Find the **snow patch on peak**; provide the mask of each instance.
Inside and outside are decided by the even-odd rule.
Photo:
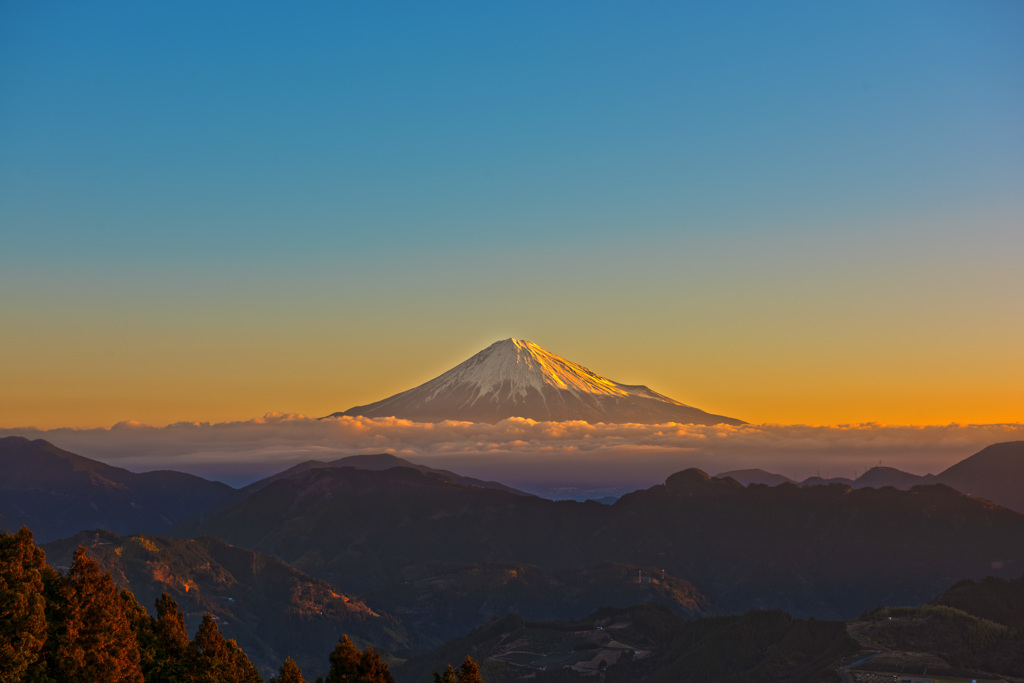
[[[646,387],[623,385],[600,376],[586,368],[550,352],[530,341],[511,338],[496,342],[464,362],[423,386],[428,392],[428,401],[458,386],[470,389],[475,396],[474,402],[489,396],[503,399],[524,400],[533,392],[543,395],[545,386],[569,392],[576,396],[591,395],[616,397],[637,396],[650,396],[651,392]]]

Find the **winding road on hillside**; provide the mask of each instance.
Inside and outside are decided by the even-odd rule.
[[[855,630],[850,624],[847,624],[847,631],[850,636],[868,650],[873,650],[872,654],[861,657],[851,663],[839,668],[839,673],[843,683],[854,683],[853,679],[849,676],[849,669],[873,658],[889,650],[861,636],[860,633],[863,627]]]

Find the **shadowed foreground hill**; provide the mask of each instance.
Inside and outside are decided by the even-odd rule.
[[[174,471],[159,471],[137,474],[62,450],[44,440],[30,440],[20,437],[0,437],[0,527],[12,530],[28,525],[33,531],[37,541],[42,542],[69,536],[87,528],[104,528],[120,533],[146,532],[157,533],[209,506],[234,490],[225,484]]]
[[[935,599],[932,604],[949,606],[1019,631],[1024,637],[1024,574],[1015,579],[1006,580],[991,576],[979,581],[964,580],[956,584]]]
[[[226,638],[218,625],[220,617],[205,612],[193,639],[189,637],[184,616],[172,596],[164,592],[154,603],[155,615],[150,615],[129,590],[119,590],[110,573],[105,571],[83,546],[75,550],[68,566],[61,572],[47,564],[44,551],[34,544],[31,531],[24,527],[15,534],[0,533],[0,603],[3,618],[0,622],[0,681],[30,683],[260,683],[265,680],[236,640]],[[362,683],[395,683],[378,651],[370,647],[361,652],[347,635],[341,636],[317,669],[327,674],[326,681],[358,681]],[[301,683],[303,676],[293,657],[265,666],[265,672],[281,674],[270,680],[282,683]],[[144,547],[153,552],[152,538],[135,537]],[[106,533],[96,547],[105,546],[116,538]],[[288,619],[285,615],[269,614],[269,620]],[[461,669],[476,669],[468,659]],[[114,554],[117,558],[125,554],[123,545]],[[481,683],[477,676],[466,683]]]
[[[467,652],[480,663],[487,683],[509,683],[528,680],[537,683],[558,683],[583,680],[602,680],[608,683],[674,683],[678,681],[717,683],[723,681],[786,681],[791,683],[836,680],[835,667],[843,657],[859,651],[859,645],[847,635],[844,623],[795,619],[779,611],[757,611],[738,616],[688,621],[675,616],[665,608],[649,604],[625,608],[604,608],[577,622],[527,622],[514,614],[491,622],[433,652],[407,661],[394,671],[398,683],[418,683],[427,679],[429,672]]]
[[[1024,564],[1024,516],[940,485],[914,487],[911,491],[846,487],[742,486],[732,479],[711,479],[698,469],[676,473],[663,485],[626,495],[612,506],[521,497],[494,490],[462,485],[436,474],[401,468],[377,472],[341,468],[314,470],[270,484],[238,505],[215,515],[189,530],[193,535],[207,534],[275,555],[350,592],[359,593],[393,582],[410,581],[478,563],[527,563],[545,571],[586,568],[609,562],[657,568],[696,586],[719,612],[739,612],[754,608],[780,608],[799,616],[850,617],[878,604],[921,604],[959,579],[995,574],[1009,576]]]
[[[325,581],[314,579],[275,558],[232,546],[212,537],[188,540],[139,535],[124,537],[100,530],[43,545],[51,565],[69,566],[76,548],[83,545],[120,588],[129,588],[143,605],[152,605],[163,592],[171,595],[183,611],[189,631],[197,629],[205,612],[213,614],[227,638],[234,638],[261,670],[272,671],[289,655],[307,672],[312,673],[325,668],[326,655],[344,632],[360,643],[371,643],[392,652],[404,652],[411,644],[400,620],[370,608],[360,600],[344,594]]]
[[[708,600],[691,584],[656,568],[609,563],[585,569],[542,572],[537,566],[518,564],[489,564],[464,566],[444,573],[411,580],[391,583],[364,596],[367,602],[401,618],[411,630],[437,638],[434,645],[462,635],[471,627],[487,619],[516,614],[529,621],[549,621],[581,618],[602,606],[629,606],[651,602],[667,606],[676,615],[692,618],[708,614]]]
[[[850,626],[874,643],[890,650],[863,666],[922,675],[926,664],[928,673],[938,676],[955,676],[963,679],[992,678],[996,675],[1024,677],[1024,576],[1009,581],[991,576],[979,581],[965,580],[957,583],[928,604],[917,607],[882,607],[871,610]]]

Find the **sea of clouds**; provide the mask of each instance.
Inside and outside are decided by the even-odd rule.
[[[137,472],[169,468],[217,479],[239,486],[306,460],[329,461],[352,454],[391,453],[415,462],[498,481],[551,496],[563,492],[617,493],[662,482],[667,475],[688,467],[699,467],[712,475],[734,469],[760,468],[799,480],[813,475],[850,477],[879,464],[919,474],[936,473],[993,443],[1024,440],[1024,424],[958,424],[923,426],[868,424],[826,425],[791,425],[593,424],[581,421],[544,423],[515,417],[495,424],[462,422],[420,423],[393,418],[342,417],[319,420],[296,414],[271,413],[252,420],[218,423],[189,422],[156,427],[129,421],[98,429],[0,429],[0,436],[14,435],[45,439],[66,450]]]

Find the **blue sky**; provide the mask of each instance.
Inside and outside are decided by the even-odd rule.
[[[0,407],[35,406],[19,420],[59,423],[37,385],[45,379],[74,423],[89,385],[113,377],[109,415],[146,402],[139,374],[162,396],[181,396],[166,416],[251,415],[255,409],[336,410],[389,393],[424,380],[502,336],[526,337],[621,381],[642,381],[714,412],[755,411],[754,418],[794,420],[838,357],[831,414],[806,410],[810,420],[841,414],[842,395],[861,396],[850,418],[900,418],[894,408],[871,412],[867,397],[892,381],[930,377],[924,392],[962,392],[979,356],[988,360],[969,391],[1006,397],[1024,373],[1009,341],[1021,335],[1019,255],[1024,243],[1024,6],[1018,2],[594,3],[136,3],[6,2],[0,9],[0,222],[5,316],[15,331],[0,350],[20,360]],[[242,392],[260,399],[232,404],[227,386],[261,371],[271,380]],[[209,404],[189,398],[189,385],[216,382]],[[774,412],[764,401],[787,390],[793,404]],[[964,337],[957,328],[987,329],[988,346]],[[890,375],[863,386],[870,368]]]

